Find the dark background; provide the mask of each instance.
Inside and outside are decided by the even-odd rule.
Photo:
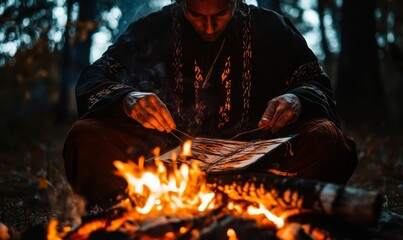
[[[91,62],[91,47],[95,46],[95,36],[101,32],[112,42],[132,21],[158,8],[160,0],[6,0],[0,2],[0,197],[0,221],[17,231],[39,223],[45,223],[52,217],[67,210],[60,208],[60,187],[65,184],[61,153],[64,138],[71,124],[77,119],[75,106],[74,87],[81,69]],[[339,110],[345,132],[356,141],[360,164],[348,185],[385,193],[383,206],[385,211],[403,213],[403,136],[403,2],[399,0],[281,0],[259,0],[257,4],[277,11],[289,17],[299,30],[306,36],[330,77],[337,96]]]

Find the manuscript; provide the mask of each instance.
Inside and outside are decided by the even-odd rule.
[[[238,141],[223,139],[197,137],[192,140],[191,155],[187,156],[181,155],[182,149],[182,145],[162,154],[159,158],[168,164],[172,163],[173,156],[179,156],[178,162],[185,162],[190,165],[196,162],[202,171],[211,174],[229,173],[249,171],[256,171],[272,168],[283,159],[292,155],[292,146],[291,141],[295,136],[265,140],[246,141]]]

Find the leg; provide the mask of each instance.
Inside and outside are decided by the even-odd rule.
[[[112,162],[116,160],[125,161],[129,160],[136,161],[142,155],[147,158],[152,156],[152,151],[156,146],[166,149],[172,146],[174,142],[170,135],[153,130],[146,129],[131,122],[125,122],[110,118],[100,118],[98,119],[86,119],[77,121],[72,127],[68,133],[63,151],[63,155],[67,179],[75,192],[85,197],[90,205],[96,203],[101,204],[101,202],[106,203],[109,198],[113,198],[120,194],[124,193],[126,184],[123,178],[119,177],[114,174],[115,168]]]
[[[340,184],[346,184],[357,166],[357,158],[354,141],[344,136],[341,130],[334,125],[331,121],[324,119],[316,119],[314,120],[302,123],[283,130],[279,134],[281,135],[298,134],[295,142],[293,145],[293,151],[294,155],[283,162],[278,170],[288,172],[296,173],[297,177],[313,179]]]

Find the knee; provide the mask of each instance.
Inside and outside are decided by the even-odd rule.
[[[83,140],[87,141],[90,139],[96,139],[101,133],[99,122],[93,119],[82,119],[84,120],[79,120],[74,123],[70,129],[67,135],[67,139],[74,140],[72,141],[76,141],[79,139],[85,139]]]
[[[313,120],[304,124],[301,129],[299,133],[302,140],[303,141],[308,144],[312,147],[317,149],[321,149],[328,148],[331,150],[335,150],[341,147],[344,147],[344,135],[340,129],[332,122],[326,119],[316,119],[318,120]]]
[[[353,173],[358,163],[356,151],[354,142],[343,134],[344,133],[331,121],[323,119],[319,119],[307,124],[301,133],[301,146],[299,150],[303,153],[302,155],[309,159],[307,169],[312,168],[311,174],[320,180],[324,180],[341,184],[345,184]]]

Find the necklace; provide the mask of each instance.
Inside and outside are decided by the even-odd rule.
[[[222,42],[219,50],[211,66],[208,71],[204,81],[203,80],[202,88],[206,88],[205,87],[207,83],[210,78],[212,71],[217,60],[222,50],[226,40],[226,38],[224,38]]]

